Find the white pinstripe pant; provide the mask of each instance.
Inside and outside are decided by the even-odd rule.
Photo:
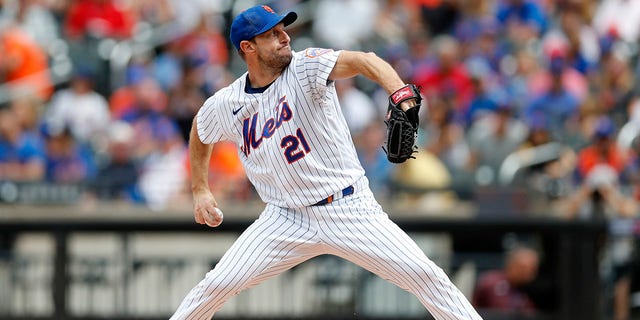
[[[279,274],[309,259],[322,254],[333,254],[355,263],[415,295],[436,319],[481,319],[465,297],[452,283],[442,269],[429,259],[409,236],[387,217],[369,190],[367,179],[363,178],[355,184],[355,194],[336,200],[328,205],[291,209],[268,205],[257,220],[243,233],[226,253],[212,271],[208,272],[205,278],[188,293],[171,319],[208,320],[227,300],[241,291]]]

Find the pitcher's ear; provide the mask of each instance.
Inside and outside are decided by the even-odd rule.
[[[256,50],[256,43],[253,41],[248,40],[244,40],[240,42],[240,50],[246,54],[247,53],[252,52]]]

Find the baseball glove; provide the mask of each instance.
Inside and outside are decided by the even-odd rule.
[[[393,163],[402,163],[411,158],[415,158],[412,154],[416,152],[417,147],[415,143],[419,121],[418,113],[421,105],[422,98],[417,87],[412,84],[408,84],[398,90],[390,95],[388,110],[385,121],[384,121],[387,126],[387,134],[386,145],[383,149],[387,155],[387,159]],[[400,104],[405,101],[411,99],[415,99],[416,105],[405,112],[400,108]]]

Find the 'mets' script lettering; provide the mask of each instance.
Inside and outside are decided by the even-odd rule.
[[[257,112],[249,118],[244,119],[243,126],[243,139],[244,143],[241,149],[243,153],[247,156],[250,154],[251,150],[259,147],[263,140],[272,137],[276,130],[281,127],[283,123],[292,119],[293,113],[286,100],[286,96],[279,99],[278,105],[276,108],[276,117],[267,119],[261,127],[259,133],[257,130],[259,129],[257,124],[258,116]]]

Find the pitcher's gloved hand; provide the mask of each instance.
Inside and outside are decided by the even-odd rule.
[[[415,144],[419,122],[418,113],[421,105],[422,97],[417,87],[409,83],[390,95],[388,110],[385,121],[387,128],[387,132],[386,147],[383,148],[387,155],[387,159],[393,163],[401,163],[410,158],[415,158],[412,154],[416,151],[417,147]],[[415,101],[415,105],[405,110],[401,108],[401,103],[411,100]]]

